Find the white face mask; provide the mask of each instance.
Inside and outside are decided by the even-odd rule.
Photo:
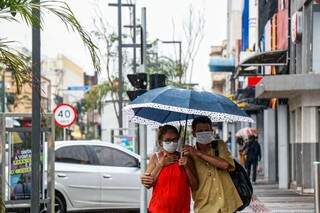
[[[212,131],[208,131],[204,132],[200,132],[196,133],[196,142],[202,144],[207,144],[211,143],[214,139],[214,135]]]
[[[169,153],[173,153],[177,150],[178,144],[177,142],[168,141],[164,141],[162,142],[163,146],[163,149]]]

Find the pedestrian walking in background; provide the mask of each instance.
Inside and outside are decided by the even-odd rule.
[[[188,146],[183,147],[183,154],[187,156],[191,156],[195,163],[195,165],[198,175],[199,181],[199,185],[198,189],[192,191],[194,203],[194,209],[195,213],[234,213],[243,203],[237,191],[229,174],[229,171],[234,169],[235,165],[231,154],[228,150],[225,142],[221,140],[215,140],[211,120],[207,117],[198,117],[193,120],[192,127],[193,134],[196,139],[196,147]],[[214,155],[217,150],[219,155]]]
[[[255,183],[256,183],[256,178],[258,163],[261,159],[261,149],[260,145],[257,140],[257,137],[252,135],[253,136],[249,136],[249,141],[245,146],[246,154],[246,158],[245,167],[247,171],[249,178],[251,174],[251,169],[253,170],[252,173],[252,182]]]
[[[178,146],[179,134],[177,129],[174,126],[166,125],[159,128],[159,132],[158,141],[162,151],[153,154],[148,164],[145,174],[141,176],[141,181],[144,186],[148,188],[154,187],[148,210],[149,213],[190,213],[191,195],[191,190],[197,190],[198,186],[198,180],[196,171],[192,160],[190,157],[184,156],[180,157],[180,153],[176,151]]]

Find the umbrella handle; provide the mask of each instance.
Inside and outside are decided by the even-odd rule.
[[[185,124],[185,128],[184,135],[183,144],[182,144],[184,147],[186,140],[187,126],[188,116],[188,115],[187,113]]]

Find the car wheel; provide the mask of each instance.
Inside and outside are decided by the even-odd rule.
[[[58,192],[56,192],[55,201],[55,213],[67,213],[66,202],[62,194]]]

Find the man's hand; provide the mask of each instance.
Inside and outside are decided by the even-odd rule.
[[[183,156],[192,156],[190,155],[194,156],[197,156],[201,153],[193,147],[188,145],[187,145],[183,147],[182,152]]]
[[[171,156],[167,155],[169,154],[164,153],[163,155],[159,157],[159,162],[158,162],[162,167],[165,166],[169,165],[177,161],[178,161],[178,156],[175,155]]]
[[[146,174],[141,175],[140,180],[141,178],[141,183],[147,188],[151,188],[153,184],[154,180],[153,176],[149,173],[144,173]]]
[[[184,156],[180,158],[179,161],[179,165],[181,166],[188,167],[189,160],[188,157]]]

